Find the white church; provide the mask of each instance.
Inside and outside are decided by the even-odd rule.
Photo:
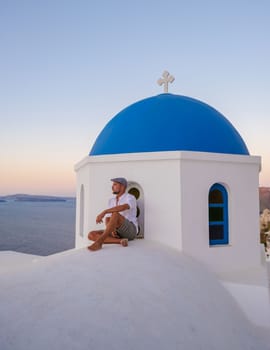
[[[75,165],[77,177],[76,248],[90,245],[87,236],[89,231],[95,228],[95,219],[97,214],[107,207],[107,200],[111,195],[110,178],[122,176],[129,180],[128,191],[136,196],[138,204],[138,217],[140,228],[139,236],[148,241],[156,241],[185,253],[208,265],[210,269],[218,273],[257,267],[261,265],[261,250],[259,244],[259,196],[258,192],[261,161],[260,157],[249,154],[246,144],[232,124],[219,112],[207,104],[192,98],[168,93],[168,83],[174,79],[165,71],[158,83],[164,83],[165,93],[138,101],[124,109],[111,119],[98,136],[88,156]]]

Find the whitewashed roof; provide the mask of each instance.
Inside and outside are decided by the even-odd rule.
[[[269,349],[269,344],[263,343],[265,339],[259,337],[255,328],[248,321],[236,302],[214,275],[197,262],[174,249],[168,248],[157,243],[142,241],[134,241],[126,248],[108,244],[99,252],[90,252],[85,249],[75,250],[39,259],[35,257],[30,261],[8,270],[1,269],[0,308],[0,331],[1,349],[10,350],[45,350],[123,349],[128,350],[149,349],[228,350],[264,350]]]

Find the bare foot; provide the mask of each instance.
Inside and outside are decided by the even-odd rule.
[[[92,244],[92,245],[88,247],[88,250],[94,251],[99,250],[102,248],[102,244],[101,242],[97,240],[97,241]]]
[[[128,245],[128,239],[124,238],[122,239],[121,239],[120,243],[123,247],[127,247]]]

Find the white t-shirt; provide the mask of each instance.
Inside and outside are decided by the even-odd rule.
[[[135,225],[138,233],[138,224],[136,214],[137,216],[137,207],[136,198],[132,195],[128,193],[124,193],[124,194],[120,196],[118,202],[116,202],[116,196],[110,198],[108,204],[108,208],[110,208],[114,207],[118,205],[128,204],[130,208],[118,213],[120,213],[123,217],[124,217]],[[113,214],[109,213],[105,216],[109,217]]]

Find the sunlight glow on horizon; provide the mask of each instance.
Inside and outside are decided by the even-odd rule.
[[[270,127],[270,46],[266,44],[269,38],[270,26],[270,2],[252,0],[247,3],[224,0],[216,4],[212,0],[183,2],[174,0],[145,2],[141,0],[127,4],[125,0],[116,0],[112,2],[79,0],[75,3],[54,1],[38,2],[31,0],[27,2],[14,1],[3,4],[0,13],[1,46],[0,66],[1,72],[0,91],[0,159],[1,163],[0,182],[0,195],[19,193],[60,195],[74,196],[76,191],[74,165],[88,154],[96,138],[107,122],[122,109],[141,99],[162,93],[156,82],[166,68],[175,77],[175,81],[169,89],[171,93],[193,97],[211,105],[231,121],[246,143],[251,155],[262,156],[262,170],[260,176],[260,186],[270,187],[270,149],[268,143]]]

